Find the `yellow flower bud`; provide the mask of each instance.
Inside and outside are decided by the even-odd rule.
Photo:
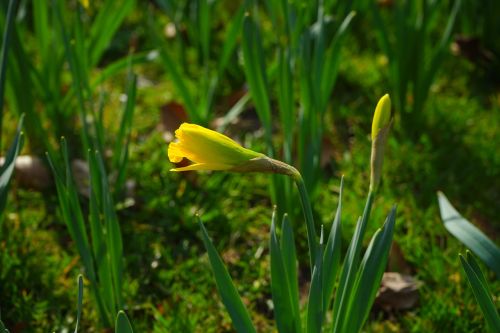
[[[243,147],[233,140],[226,136],[198,125],[192,124],[184,123],[175,131],[175,135],[178,141],[170,144],[168,148],[168,156],[171,162],[177,163],[186,158],[194,163],[189,166],[171,169],[171,171],[210,170],[222,170],[238,172],[256,172],[279,173],[294,176],[298,174],[297,170],[288,164],[272,159],[263,154],[247,149]]]
[[[89,7],[89,0],[80,0],[80,2],[85,9],[88,9]]]
[[[379,101],[376,107],[373,119],[372,126],[372,139],[374,141],[380,130],[388,126],[390,122],[391,116],[391,101],[389,95],[385,94]]]
[[[391,122],[391,101],[389,95],[385,94],[379,101],[376,107],[372,124],[372,140],[371,163],[371,168],[370,191],[376,190],[380,181],[382,170],[385,146]]]

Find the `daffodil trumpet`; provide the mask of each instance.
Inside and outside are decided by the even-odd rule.
[[[194,163],[185,167],[174,168],[170,170],[177,172],[195,170],[217,170],[235,172],[254,172],[284,174],[289,176],[296,177],[299,175],[298,171],[292,166],[280,161],[271,158],[265,155],[243,147],[233,140],[226,136],[217,132],[194,124],[184,123],[174,132],[178,142],[172,142],[168,148],[168,156],[171,162],[176,163],[181,161],[185,158]]]

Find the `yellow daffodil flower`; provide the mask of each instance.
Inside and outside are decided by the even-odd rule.
[[[376,107],[372,124],[372,131],[371,135],[372,139],[371,166],[371,173],[370,190],[376,190],[380,181],[383,163],[384,151],[387,138],[391,123],[391,101],[389,95],[385,94],[379,101]]]
[[[171,171],[210,170],[222,170],[240,172],[261,172],[280,173],[295,176],[299,172],[294,168],[284,163],[270,158],[265,155],[243,147],[229,137],[195,124],[184,123],[175,131],[175,135],[178,141],[170,144],[168,148],[168,156],[170,161],[174,163],[179,163],[184,157],[194,163],[185,167],[171,169]]]

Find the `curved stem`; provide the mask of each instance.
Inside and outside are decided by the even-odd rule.
[[[305,219],[308,238],[308,243],[310,259],[310,267],[312,272],[316,258],[317,248],[318,247],[314,221],[313,216],[311,205],[305,184],[301,175],[297,171],[297,174],[293,177],[299,192]]]

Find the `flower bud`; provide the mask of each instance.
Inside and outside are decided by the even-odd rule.
[[[391,123],[391,101],[389,95],[385,94],[379,101],[376,107],[372,124],[372,140],[371,163],[371,168],[370,191],[375,191],[379,184],[382,170],[385,146]]]
[[[379,101],[377,104],[374,115],[372,123],[372,140],[376,140],[375,139],[380,130],[388,126],[390,122],[391,118],[391,101],[389,95],[385,94]]]

